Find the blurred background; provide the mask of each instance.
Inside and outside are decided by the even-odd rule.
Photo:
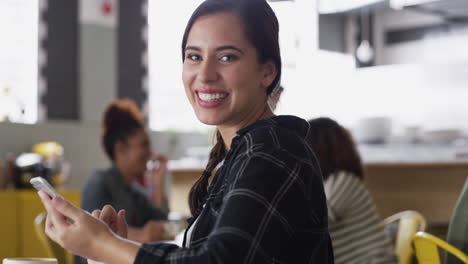
[[[280,24],[280,40],[283,63],[282,85],[284,89],[275,114],[292,114],[306,119],[322,116],[332,117],[349,128],[357,141],[369,176],[366,183],[370,186],[384,216],[412,206],[422,210],[434,225],[446,226],[451,210],[468,171],[468,1],[460,0],[270,0],[270,4],[277,14]],[[79,190],[92,170],[109,165],[100,145],[100,122],[105,105],[115,98],[131,98],[146,112],[153,147],[169,157],[171,206],[173,210],[187,212],[185,193],[204,165],[210,147],[213,128],[199,124],[185,96],[181,80],[182,66],[180,44],[186,22],[200,0],[161,1],[157,0],[1,0],[0,5],[0,175],[3,189],[21,188],[21,180],[14,181],[12,167],[22,168],[17,159],[25,153],[36,153],[42,157],[23,157],[25,167],[18,174],[26,172],[33,166],[42,166],[57,177],[57,184],[67,189]],[[49,142],[50,151],[42,152],[33,148],[42,142]]]

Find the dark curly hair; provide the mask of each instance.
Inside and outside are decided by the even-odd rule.
[[[116,142],[126,142],[129,136],[144,128],[144,115],[133,101],[129,99],[119,99],[111,102],[106,108],[103,115],[102,124],[102,142],[105,152],[110,160],[114,161],[115,157],[114,149]]]

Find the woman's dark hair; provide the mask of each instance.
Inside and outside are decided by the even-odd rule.
[[[363,176],[363,169],[361,159],[351,134],[347,129],[340,125],[335,121],[329,118],[322,117],[320,118],[312,119],[308,121],[310,125],[309,132],[306,138],[306,141],[315,153],[319,162],[324,180],[325,180],[332,174],[341,171],[349,172],[362,180]]]
[[[111,102],[104,111],[102,123],[102,144],[107,155],[113,162],[115,158],[114,147],[117,142],[126,142],[127,138],[136,132],[144,128],[144,115],[133,101],[129,99],[119,99]]]
[[[244,30],[247,39],[256,49],[260,63],[273,62],[277,71],[277,75],[272,83],[267,89],[268,96],[279,83],[281,75],[281,59],[278,35],[279,31],[279,25],[275,14],[269,5],[265,0],[205,0],[194,12],[189,20],[184,33],[182,43],[182,59],[185,60],[185,49],[190,31],[193,25],[200,17],[217,13],[227,12],[236,14],[239,18]],[[219,132],[216,132],[216,144],[211,151],[208,163],[205,170],[200,178],[196,181],[189,194],[189,203],[191,212],[194,216],[200,211],[208,193],[208,182],[214,170],[226,153],[224,143]]]

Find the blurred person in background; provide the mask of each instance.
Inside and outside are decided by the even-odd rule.
[[[398,263],[397,257],[393,252],[390,239],[386,237],[383,224],[380,219],[371,195],[363,182],[364,173],[361,159],[351,134],[348,130],[330,118],[321,117],[309,120],[310,126],[306,141],[315,153],[320,165],[324,180],[324,184],[328,207],[329,231],[331,235],[336,264],[370,264],[383,263],[394,264]]]
[[[102,208],[106,205],[110,205],[119,210],[125,210],[127,222],[129,226],[128,235],[130,239],[142,242],[157,241],[161,239],[163,229],[160,220],[166,220],[168,211],[164,188],[164,179],[167,169],[167,159],[163,155],[152,152],[150,140],[144,124],[144,115],[138,108],[134,102],[128,99],[120,99],[110,103],[104,112],[102,123],[102,142],[103,148],[111,163],[109,168],[95,170],[87,179],[82,191],[82,208],[89,212]],[[154,188],[152,203],[141,184],[146,173],[151,174],[147,178]],[[148,172],[147,167],[148,161],[155,166]]]

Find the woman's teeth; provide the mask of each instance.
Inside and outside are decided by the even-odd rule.
[[[199,98],[204,101],[212,101],[224,99],[227,95],[228,94],[216,93],[198,93]]]

